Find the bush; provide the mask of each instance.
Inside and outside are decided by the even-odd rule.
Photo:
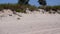
[[[53,8],[60,10],[60,5],[56,6],[53,6]]]
[[[26,11],[21,9],[16,9],[16,12],[26,13]]]
[[[34,6],[30,6],[28,7],[30,11],[38,10],[38,8]]]
[[[26,13],[26,9],[29,8],[29,10],[34,11],[34,10],[38,10],[39,8],[42,9],[46,10],[47,11],[53,10],[57,12],[57,10],[60,10],[60,5],[56,6],[46,6],[46,8],[42,7],[42,6],[37,8],[36,6],[26,5],[14,4],[0,4],[0,11],[4,9],[11,9],[13,11],[19,12]],[[49,13],[50,13],[50,12],[49,11]]]

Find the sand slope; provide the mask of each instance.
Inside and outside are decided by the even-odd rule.
[[[23,14],[19,14],[23,16],[21,17],[18,16],[16,15],[3,17],[1,18],[0,16],[0,34],[60,34],[60,15],[58,14],[38,14],[40,13],[36,14],[35,13],[31,14],[25,14],[21,13]],[[16,19],[19,17],[20,19],[21,20]]]

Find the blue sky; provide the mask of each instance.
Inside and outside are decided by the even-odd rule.
[[[45,0],[47,1],[47,5],[52,5],[50,6],[56,5],[60,5],[60,0]],[[17,0],[0,0],[0,3],[17,3],[19,1]],[[30,0],[29,4],[37,6],[39,6],[39,3],[37,1],[39,0]]]

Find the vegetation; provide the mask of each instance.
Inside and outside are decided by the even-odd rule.
[[[47,4],[46,1],[47,0],[38,0],[39,4],[45,6]]]
[[[40,6],[41,7],[37,7],[41,9],[47,10],[46,11],[52,10],[50,9],[55,10],[53,9],[58,10],[60,10],[60,5],[56,5],[58,6],[46,6],[46,8],[44,9],[45,8]]]
[[[47,10],[45,11],[51,13],[49,14],[54,13],[52,14],[59,13],[60,15],[60,11],[57,10],[60,10],[60,5],[56,5],[58,6],[46,6],[46,8],[42,7],[37,7],[40,9],[42,9]],[[52,9],[53,11],[54,12],[51,11]]]
[[[24,12],[24,13],[26,13],[26,9],[29,8],[29,10],[33,11],[33,10],[38,10],[40,8],[46,10],[46,11],[54,10],[54,11],[60,10],[60,5],[57,6],[46,6],[47,5],[46,0],[38,0],[39,4],[42,5],[43,5],[37,8],[36,6],[32,6],[29,4],[29,0],[18,0],[18,4],[0,4],[0,10],[2,10],[2,9],[11,9],[12,11],[16,11],[16,12],[22,12],[22,13]],[[44,7],[43,6],[44,6]],[[46,7],[45,6],[46,6]]]
[[[29,0],[18,0],[18,4],[28,4]]]
[[[15,4],[0,4],[0,10],[7,9],[11,9],[13,11],[22,12],[26,13],[26,9],[29,8],[29,10],[37,10],[37,7],[29,5],[25,5]]]

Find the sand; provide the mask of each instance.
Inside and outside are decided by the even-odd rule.
[[[8,16],[0,17],[0,34],[60,34],[60,15],[58,14],[46,14],[34,13],[30,14],[18,13],[23,17],[20,17],[16,15],[12,14],[12,16],[6,15]],[[21,19],[16,19],[19,18]]]

